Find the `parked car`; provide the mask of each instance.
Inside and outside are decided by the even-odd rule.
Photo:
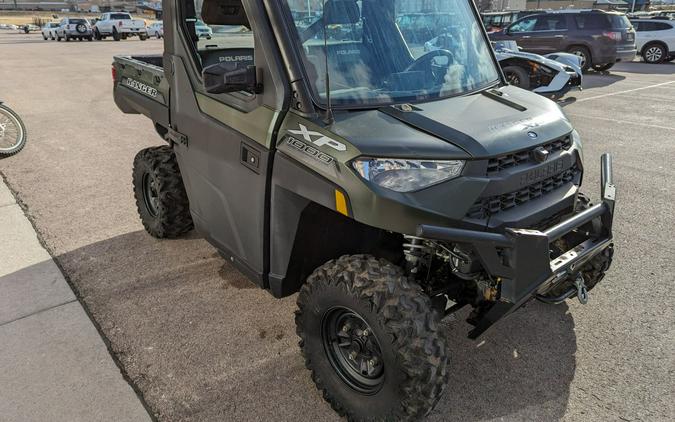
[[[660,63],[664,61],[672,61],[675,57],[675,20],[638,19],[633,19],[631,22],[636,31],[636,42],[638,54],[648,63]]]
[[[198,19],[195,23],[195,31],[198,37],[201,38],[211,39],[211,38],[213,34],[213,30],[201,20]]]
[[[61,41],[62,38],[67,42],[73,39],[77,39],[81,42],[84,38],[91,42],[93,39],[92,29],[87,20],[82,18],[63,18],[56,30],[56,37],[57,41]]]
[[[553,100],[558,100],[573,88],[581,89],[583,74],[580,65],[580,58],[570,53],[559,52],[543,56],[532,53],[520,52],[516,41],[498,41],[492,43],[495,53],[506,79],[511,85],[530,90]]]
[[[59,26],[59,22],[47,22],[42,28],[41,32],[44,40],[49,40],[47,39],[55,40],[56,38],[56,31]]]
[[[98,40],[104,39],[108,36],[112,36],[115,41],[119,41],[131,37],[138,36],[141,41],[148,39],[148,33],[145,20],[141,19],[133,19],[129,13],[122,12],[103,13],[94,27],[94,37]]]
[[[154,36],[159,39],[163,37],[163,22],[159,21],[161,22],[156,22],[152,24],[148,27],[148,35],[150,36]]]
[[[404,38],[411,43],[418,43],[422,44],[432,38],[442,34],[434,32],[441,28],[446,28],[453,25],[453,19],[454,15],[450,13],[439,12],[437,13],[410,13],[404,14],[398,17],[396,22]]]
[[[15,27],[20,33],[24,33],[28,34],[30,32],[40,31],[40,27],[33,24],[24,24],[22,25],[17,26],[19,27]]]
[[[512,11],[490,12],[481,13],[481,18],[485,27],[488,32],[496,31],[506,27],[512,23],[524,17],[542,12],[539,10],[526,10],[524,11]]]
[[[540,54],[546,54],[561,51],[569,52],[580,57],[582,70],[592,68],[599,71],[609,70],[617,61],[632,61],[636,55],[635,32],[630,22],[624,14],[595,10],[565,10],[548,12],[522,18],[501,31],[489,34],[492,41],[515,40],[524,51]]]

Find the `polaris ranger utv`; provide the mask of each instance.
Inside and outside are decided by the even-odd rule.
[[[614,196],[610,156],[602,156],[602,198],[593,206],[579,191],[584,169],[579,136],[556,103],[506,83],[471,0],[435,0],[424,2],[400,0],[165,0],[164,5],[164,56],[116,57],[113,64],[114,98],[122,112],[147,115],[168,145],[145,149],[134,159],[133,182],[140,217],[149,234],[159,238],[174,237],[194,228],[255,283],[280,298],[298,292],[295,322],[306,364],[324,397],[338,413],[352,420],[408,420],[425,416],[438,401],[449,375],[448,355],[453,343],[439,331],[439,319],[466,306],[472,308],[468,321],[475,327],[468,333],[473,339],[532,299],[554,304],[576,296],[585,304],[590,290],[602,279],[611,263]],[[425,38],[406,39],[396,24],[403,15],[428,13]],[[424,41],[445,34],[458,38],[452,50],[440,49],[424,53]],[[196,35],[195,24],[199,19],[211,26],[215,35],[208,41]]]

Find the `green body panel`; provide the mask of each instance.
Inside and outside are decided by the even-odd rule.
[[[243,112],[225,104],[204,94],[197,92],[195,95],[201,112],[236,130],[254,141],[268,148],[270,147],[272,141],[274,126],[279,112],[264,106],[260,106],[249,112]]]
[[[437,186],[416,193],[400,194],[373,186],[361,179],[351,166],[351,160],[363,155],[359,149],[347,140],[296,114],[289,113],[281,127],[277,146],[278,150],[297,160],[299,164],[309,167],[313,171],[340,187],[347,195],[352,218],[367,225],[404,234],[415,234],[418,224],[448,224],[452,218],[461,218],[471,204],[455,204],[453,213],[442,212],[433,205],[440,201],[449,204],[448,198],[435,197],[435,190],[441,189],[446,192],[449,184],[454,184],[456,189],[466,194],[478,196],[482,192],[485,182],[472,183],[466,180],[448,182],[441,187]],[[311,145],[335,160],[330,166],[290,146],[286,141],[289,136],[309,144],[302,136],[291,132],[298,129],[301,124],[311,131],[322,133],[345,145],[346,151],[339,151],[329,146]],[[431,196],[434,201],[424,201],[422,198]]]

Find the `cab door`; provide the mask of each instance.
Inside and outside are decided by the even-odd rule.
[[[567,36],[568,25],[567,24],[567,16],[563,14],[553,13],[538,15],[534,18],[536,21],[533,32],[531,34],[530,42],[531,46],[529,51],[542,55],[551,53],[561,51],[563,42]]]
[[[268,58],[275,55],[271,31],[266,25],[261,4],[257,1],[246,2],[246,6],[238,5],[241,13],[219,17],[220,6],[217,0],[187,0],[164,12],[165,45],[164,68],[171,81],[171,129],[168,135],[174,141],[176,154],[190,202],[191,213],[197,229],[230,261],[262,287],[266,287],[266,266],[265,245],[267,241],[266,224],[268,167],[271,159],[275,129],[284,100],[284,83],[278,66]],[[255,65],[263,76],[263,94],[242,91],[224,94],[209,94],[204,88],[201,71],[206,67],[224,61],[242,66]],[[213,36],[200,38],[195,29],[196,20],[202,20],[213,29]]]
[[[533,48],[536,49],[533,38],[534,30],[536,23],[536,17],[532,16],[521,19],[512,24],[506,29],[504,38],[516,41],[519,47],[526,51],[534,52]]]

